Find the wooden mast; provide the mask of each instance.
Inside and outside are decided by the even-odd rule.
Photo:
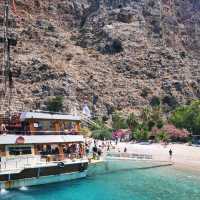
[[[17,42],[16,38],[14,38],[12,37],[10,32],[9,31],[9,27],[11,27],[15,24],[13,24],[11,19],[9,19],[10,7],[10,0],[5,0],[4,3],[4,9],[3,28],[3,37],[0,38],[0,43],[3,43],[4,48],[3,53],[3,63],[1,71],[2,71],[2,79],[1,86],[2,84],[1,98],[2,102],[1,103],[1,110],[3,113],[7,112],[8,117],[10,118],[11,112],[11,104],[12,96],[13,82],[11,66],[10,60],[11,60],[10,52],[11,46],[16,46]]]

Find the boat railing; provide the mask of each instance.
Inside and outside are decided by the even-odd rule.
[[[0,172],[5,171],[9,171],[22,169],[26,166],[30,166],[34,165],[41,160],[41,156],[39,155],[29,156],[25,155],[27,156],[16,156],[6,157],[2,157],[0,164]]]
[[[47,166],[54,163],[64,162],[71,163],[81,160],[83,160],[87,159],[84,155],[82,156],[77,153],[73,153],[68,155],[64,154],[46,155],[45,156],[41,155],[27,156],[18,156],[2,159],[2,161],[0,163],[0,173],[4,172],[2,173],[13,171],[17,171],[22,170],[26,168],[38,166],[42,165],[43,166]]]
[[[76,130],[72,131],[64,130],[66,131],[33,131],[32,130],[31,135],[75,135],[81,133],[78,131],[74,131]],[[30,135],[30,132],[29,133]]]
[[[113,152],[109,152],[111,153],[107,153],[106,157],[117,158],[127,158],[136,159],[140,159],[151,160],[152,159],[152,155],[148,154],[141,154],[129,153]]]
[[[82,156],[78,153],[69,153],[67,154],[53,154],[43,155],[41,156],[41,160],[47,162],[54,162],[52,161],[58,162],[59,160],[59,162],[63,160],[69,160],[73,161],[75,160],[84,158],[84,156]]]
[[[76,135],[81,134],[80,131],[66,131],[68,130],[64,131],[30,131],[32,132],[28,131],[20,131],[16,130],[18,131],[4,131],[2,132],[1,130],[0,135],[13,135],[11,134],[19,135]]]

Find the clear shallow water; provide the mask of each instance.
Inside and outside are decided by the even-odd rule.
[[[30,187],[26,190],[22,191],[18,190],[12,190],[5,194],[0,196],[0,200],[200,200],[200,179],[197,175],[189,173],[177,171],[170,167],[139,169],[151,165],[144,163],[138,163],[131,161],[115,161],[103,164],[96,166],[92,166],[89,171],[89,175],[86,179],[76,180],[67,182],[38,186],[34,187]]]

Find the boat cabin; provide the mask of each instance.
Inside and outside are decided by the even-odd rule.
[[[79,134],[80,130],[80,116],[61,114],[46,113],[38,112],[24,112],[22,113],[13,115],[10,120],[6,119],[6,116],[3,120],[3,117],[0,122],[1,126],[1,132],[2,134],[9,133],[7,134],[38,135],[51,135],[58,134],[62,135],[69,134]]]
[[[17,116],[15,116],[15,120],[11,120],[9,124],[4,121],[4,123],[1,123],[0,148],[0,154],[1,162],[5,162],[8,163],[8,160],[13,161],[19,158],[24,162],[30,163],[30,164],[35,162],[35,159],[46,162],[78,159],[82,158],[84,155],[84,139],[82,135],[80,135],[80,116],[57,114],[46,113],[28,112],[24,112]]]
[[[21,160],[20,164],[27,163],[31,165],[32,163],[44,161],[43,162],[59,161],[68,160],[73,160],[83,158],[85,150],[84,149],[84,140],[83,136],[79,135],[35,135],[31,136],[5,135],[0,135],[0,152],[1,162],[5,162],[9,165],[8,163],[12,163],[12,166],[15,166],[14,162]]]

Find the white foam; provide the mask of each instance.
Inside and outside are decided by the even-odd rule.
[[[29,189],[25,186],[23,186],[18,189],[22,191],[27,191]]]
[[[9,192],[7,190],[2,188],[0,191],[0,194],[3,195],[7,194]]]

